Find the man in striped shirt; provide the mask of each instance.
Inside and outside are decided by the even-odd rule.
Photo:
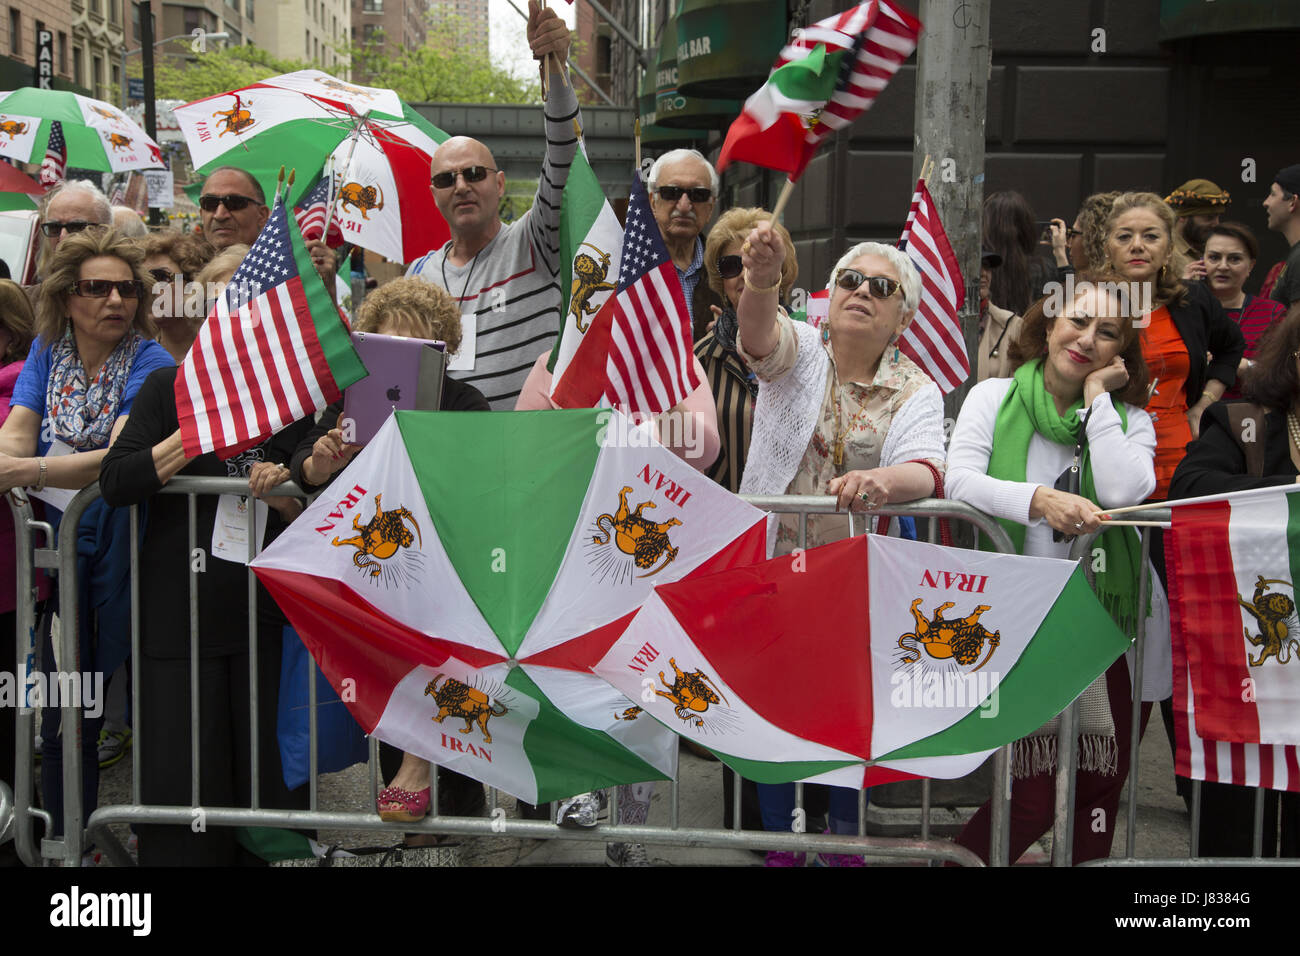
[[[511,409],[538,354],[551,346],[560,326],[559,225],[562,192],[578,145],[579,113],[576,98],[565,74],[570,37],[568,28],[553,10],[540,8],[530,0],[528,34],[531,51],[549,73],[549,90],[545,106],[546,151],[533,207],[517,221],[503,225],[498,207],[505,191],[505,177],[485,144],[467,137],[455,137],[441,144],[431,160],[431,188],[453,239],[411,264],[405,273],[445,287],[460,304],[465,332],[460,358],[473,366],[454,376],[482,392],[494,410]]]

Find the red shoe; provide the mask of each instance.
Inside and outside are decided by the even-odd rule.
[[[377,800],[377,810],[382,820],[390,822],[418,822],[426,816],[429,809],[431,793],[430,788],[426,787],[416,793],[395,787],[389,787],[379,792]]]

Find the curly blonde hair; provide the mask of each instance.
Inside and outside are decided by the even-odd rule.
[[[1106,237],[1106,223],[1116,198],[1122,194],[1118,190],[1089,195],[1083,202],[1078,213],[1077,218],[1088,269],[1096,271],[1104,269],[1108,264],[1108,258],[1105,251]]]
[[[1186,264],[1174,249],[1174,231],[1177,219],[1176,215],[1162,197],[1150,192],[1127,192],[1117,196],[1105,221],[1104,240],[1107,246],[1118,219],[1127,212],[1137,209],[1144,209],[1153,213],[1163,225],[1169,250],[1169,259],[1159,271],[1153,284],[1152,298],[1155,306],[1164,306],[1172,302],[1181,303],[1187,299],[1188,291],[1180,276]],[[1105,261],[1113,267],[1107,253]]]
[[[709,288],[725,299],[723,280],[718,270],[718,262],[723,250],[732,242],[745,240],[758,222],[771,220],[771,213],[761,208],[732,208],[724,213],[709,231],[705,246],[704,259],[708,274]],[[782,240],[785,250],[785,258],[781,267],[780,299],[786,299],[797,277],[798,267],[795,249],[789,231],[777,222],[773,227]]]
[[[50,259],[48,272],[40,287],[34,331],[44,345],[51,345],[62,338],[70,324],[68,305],[72,285],[81,278],[80,272],[84,263],[98,257],[111,257],[119,259],[129,266],[133,277],[140,282],[147,293],[151,283],[142,268],[143,254],[137,242],[126,237],[118,229],[87,229],[82,232],[66,236],[60,243]],[[156,332],[150,316],[151,297],[146,294],[138,298],[131,326],[145,336],[152,338]]]
[[[451,295],[441,287],[417,278],[397,278],[367,294],[359,310],[353,329],[360,332],[375,332],[389,320],[397,322],[414,337],[441,341],[445,342],[448,354],[458,351],[462,335],[460,310]]]
[[[143,249],[145,258],[160,256],[170,259],[179,266],[185,280],[192,279],[216,254],[215,248],[203,237],[190,233],[183,233],[178,230],[168,230],[151,234],[144,240]]]

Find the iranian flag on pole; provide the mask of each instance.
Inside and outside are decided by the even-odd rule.
[[[1186,661],[1197,736],[1206,740],[1236,744],[1299,745],[1300,737],[1300,647],[1300,624],[1297,620],[1294,584],[1300,571],[1300,498],[1294,485],[1236,494],[1229,499],[1176,506],[1166,545],[1169,570],[1171,616],[1174,644]]]
[[[1077,564],[1063,560],[968,551],[873,535],[861,536],[758,564],[659,586],[619,640],[594,669],[666,726],[709,749],[745,778],[767,783],[813,780],[857,787],[873,783],[882,769],[901,774],[954,778],[970,772],[997,748],[1033,732],[1062,710],[1127,648],[1127,640],[1094,596]]]
[[[623,230],[587,160],[584,145],[575,156],[562,197],[560,229],[562,310],[561,330],[547,367],[553,373],[551,398],[562,407],[595,407],[605,392],[607,358],[612,325],[612,310],[601,310],[614,292],[620,269]]]

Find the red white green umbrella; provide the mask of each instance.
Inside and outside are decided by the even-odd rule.
[[[993,750],[1036,731],[1064,708],[1128,648],[1128,641],[1101,605],[1074,561],[970,551],[874,535],[860,536],[771,561],[660,586],[594,669],[626,694],[641,694],[642,708],[665,726],[712,751],[745,778],[767,783],[813,780],[858,788],[907,776],[959,777],[975,769]]]
[[[675,770],[676,738],[642,714],[634,701],[589,672],[657,584],[761,559],[765,553],[766,517],[693,469],[612,411],[586,410],[510,413],[397,413],[319,499],[252,564],[366,732],[536,804],[611,785],[671,777]]]
[[[115,172],[164,168],[160,147],[141,127],[110,104],[67,91],[55,91],[29,87],[0,94],[0,155],[22,162],[38,162],[44,157],[52,122],[61,122],[69,166]]]
[[[338,173],[333,214],[346,240],[399,261],[408,261],[444,244],[450,233],[428,187],[432,152],[447,137],[390,90],[347,83],[314,69],[268,78],[246,87],[193,102],[173,110],[198,171],[205,174],[221,166],[236,166],[254,175],[268,192],[283,165],[297,169],[297,178],[286,199],[291,206],[314,184],[330,156]]]
[[[36,198],[45,193],[45,187],[6,163],[0,163],[0,210],[37,209]]]

